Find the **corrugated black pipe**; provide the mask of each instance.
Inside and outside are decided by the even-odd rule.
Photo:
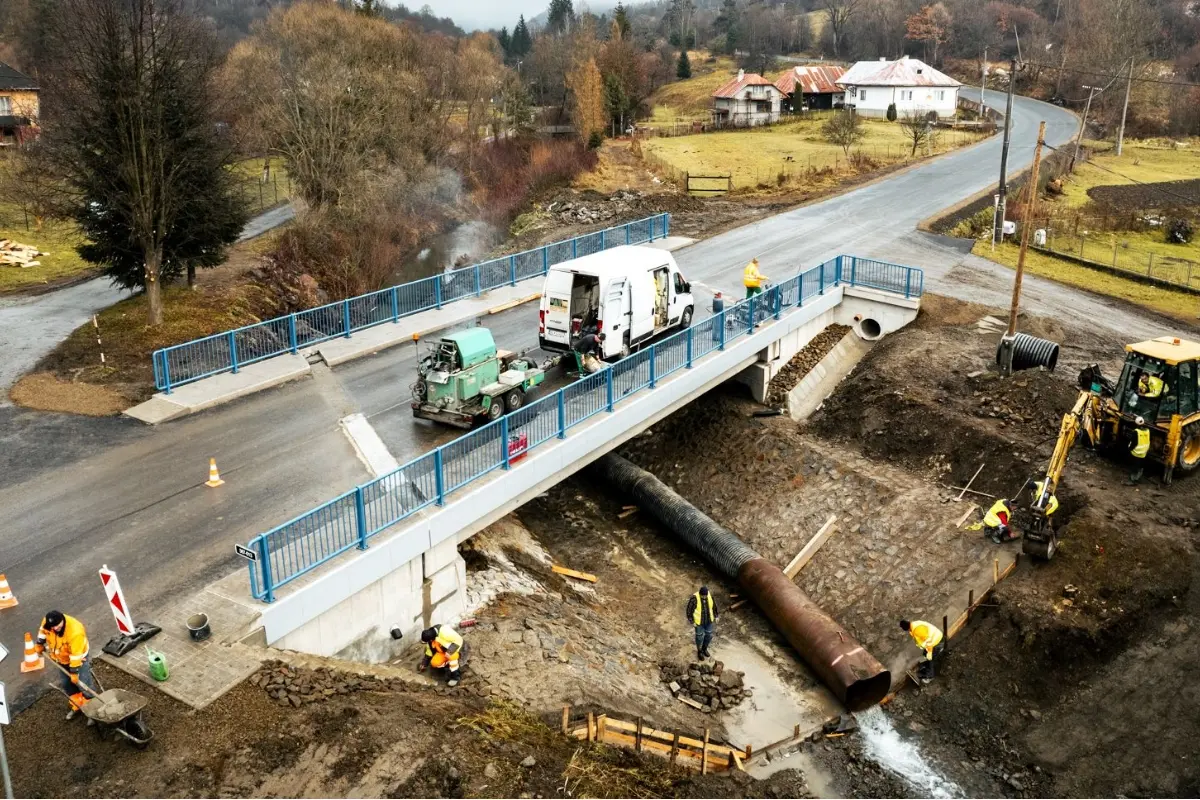
[[[1055,369],[1059,355],[1059,344],[1052,341],[1035,337],[1022,333],[1017,333],[1013,339],[1013,354],[1012,369],[1016,371],[1044,367],[1051,371]],[[997,363],[1000,363],[1002,345],[997,348]]]
[[[780,568],[763,558],[732,533],[698,510],[651,474],[619,456],[609,453],[589,467],[595,475],[629,496],[642,508],[699,552],[728,577],[736,579],[748,595],[789,641],[807,664],[849,709],[858,710],[877,704],[886,696],[891,684],[890,673],[846,631],[785,576]]]

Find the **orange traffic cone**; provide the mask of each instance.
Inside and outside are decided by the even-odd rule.
[[[220,478],[218,470],[215,462],[215,458],[210,458],[209,479],[205,485],[214,488],[218,487],[224,484],[224,481]]]
[[[35,649],[31,634],[26,631],[24,645],[24,659],[20,667],[20,672],[25,673],[44,669],[44,658],[39,655]]]
[[[15,597],[4,574],[0,573],[0,609],[4,609],[14,607],[18,605],[18,601]]]

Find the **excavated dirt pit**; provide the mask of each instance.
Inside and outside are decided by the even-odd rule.
[[[465,631],[473,651],[466,679],[456,690],[435,687],[404,663],[374,668],[382,677],[362,681],[334,671],[288,673],[301,706],[278,696],[279,682],[246,683],[198,714],[152,691],[147,718],[157,737],[144,753],[62,719],[62,699],[49,694],[15,720],[8,734],[17,793],[30,796],[768,796],[1028,796],[1197,795],[1200,694],[1189,677],[1200,654],[1200,602],[1191,590],[1200,526],[1200,477],[1161,487],[1152,474],[1139,488],[1124,486],[1125,468],[1079,449],[1060,487],[1062,550],[1050,564],[1022,561],[950,647],[932,686],[906,688],[884,708],[860,719],[861,731],[783,746],[742,774],[701,776],[676,770],[661,758],[567,740],[557,733],[563,704],[692,734],[708,729],[713,741],[759,747],[837,715],[841,709],[752,605],[730,609],[738,589],[624,499],[582,473],[528,504],[465,547],[469,597],[479,624]],[[712,391],[621,450],[781,566],[787,563],[832,513],[838,528],[796,581],[886,665],[902,670],[916,652],[894,623],[901,616],[939,619],[973,583],[989,579],[998,547],[954,525],[970,505],[953,499],[982,463],[973,491],[1012,495],[1048,458],[1061,416],[1075,399],[1075,372],[1094,361],[1113,375],[1124,344],[1025,318],[1021,329],[1062,342],[1059,373],[1030,372],[1002,381],[989,370],[998,333],[983,308],[927,296],[919,322],[877,344],[807,424],[759,417],[739,386]],[[735,707],[706,715],[674,699],[658,666],[695,660],[691,625],[683,615],[687,597],[704,583],[723,609],[712,653],[729,669],[743,672],[750,695]],[[553,573],[554,563],[597,576],[593,584]],[[146,690],[98,664],[108,685]]]

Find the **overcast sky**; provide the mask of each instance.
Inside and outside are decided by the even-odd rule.
[[[467,30],[495,28],[506,26],[511,30],[520,15],[524,15],[527,20],[545,11],[549,4],[549,0],[405,0],[409,9],[415,11],[427,3],[438,17],[449,16],[461,27]],[[576,0],[574,4],[577,10],[585,5],[597,13],[602,9],[615,5],[615,1],[599,0],[584,2]]]

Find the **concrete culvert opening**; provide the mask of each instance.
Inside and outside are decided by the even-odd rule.
[[[882,337],[883,333],[881,325],[877,320],[868,317],[858,320],[855,327],[856,333],[863,339],[869,341],[875,341]]]

